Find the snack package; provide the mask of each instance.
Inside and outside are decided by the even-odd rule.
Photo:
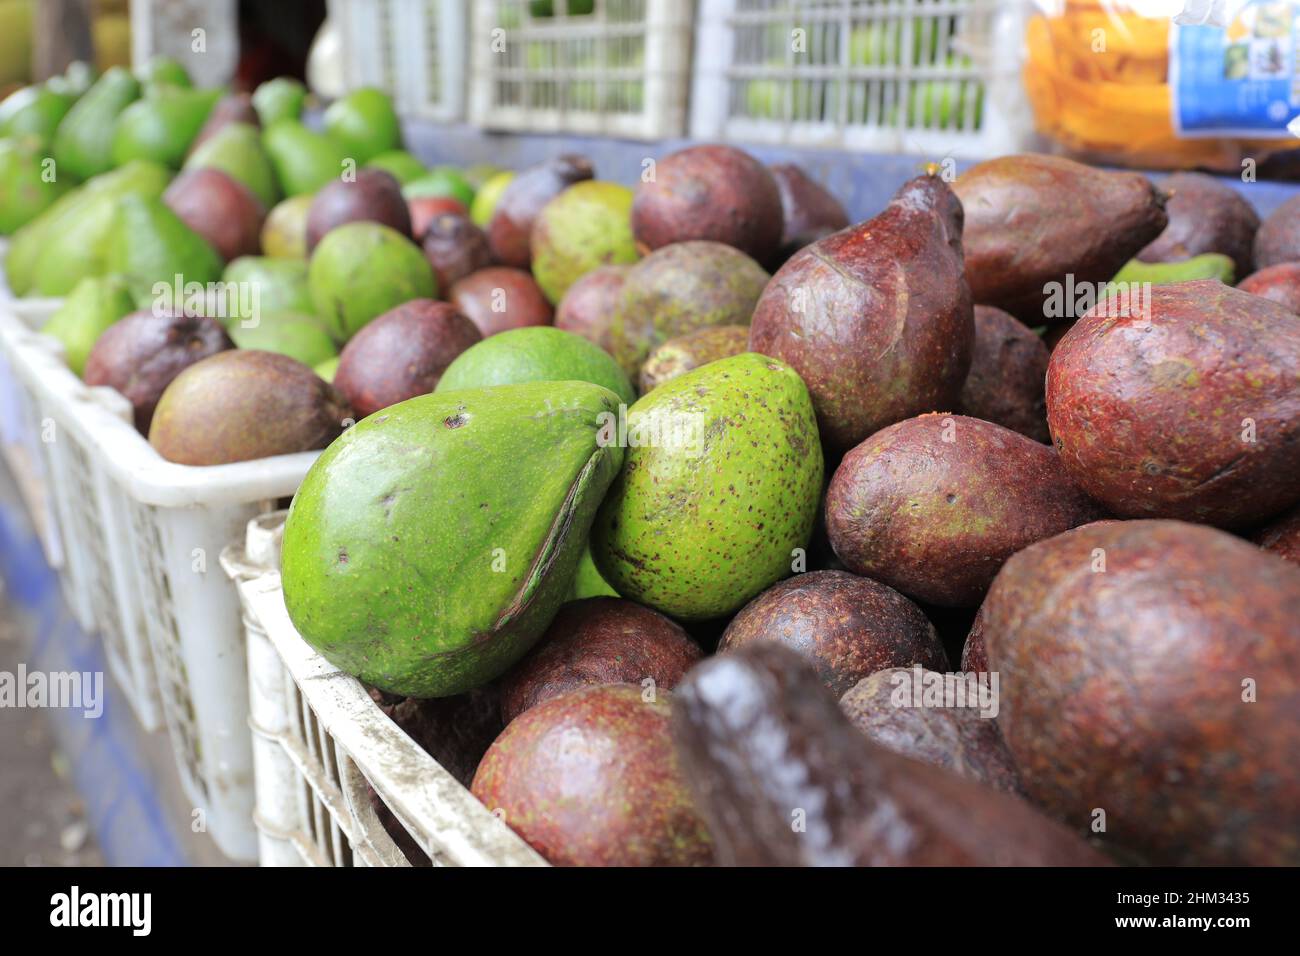
[[[1274,153],[1300,147],[1300,2],[1296,0],[1036,0],[1026,28],[1027,57],[1023,77],[1038,131],[1070,151],[1092,161],[1152,168],[1193,166],[1239,172],[1244,157],[1259,161]]]

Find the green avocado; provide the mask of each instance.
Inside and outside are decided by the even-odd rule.
[[[1147,283],[1158,285],[1205,279],[1216,279],[1225,284],[1232,285],[1235,280],[1235,264],[1229,256],[1219,253],[1204,253],[1187,259],[1173,262],[1144,262],[1137,259],[1130,260],[1111,280],[1111,284],[1136,283]]]
[[[511,330],[491,336],[461,353],[447,368],[435,390],[444,391],[537,381],[584,381],[600,385],[616,393],[624,404],[630,405],[636,401],[636,393],[627,376],[609,353],[579,335],[549,326],[535,326]]]
[[[375,222],[355,221],[339,226],[328,232],[314,250],[308,265],[308,279],[314,314],[319,315],[336,341],[345,342],[374,318],[394,307],[416,298],[434,298],[437,293],[437,283],[428,261],[420,248],[396,230]]]
[[[326,184],[342,175],[347,161],[352,159],[341,146],[328,136],[305,126],[296,119],[281,119],[262,132],[261,139],[284,194],[290,196],[314,193]]]
[[[106,277],[88,277],[80,281],[67,297],[62,305],[41,331],[59,341],[64,345],[66,364],[79,376],[83,375],[85,363],[94,344],[104,331],[133,309],[133,302],[124,282],[119,276]]]
[[[50,296],[66,295],[84,276],[104,274],[116,205],[126,196],[160,197],[172,175],[165,167],[145,161],[135,161],[96,177],[61,197],[40,215],[14,233],[4,265],[10,289],[17,295],[34,293]]]
[[[312,367],[338,357],[338,353],[333,341],[314,316],[282,311],[261,315],[257,323],[246,327],[242,322],[232,323],[228,332],[238,348],[273,352],[286,355]]]
[[[535,383],[423,395],[381,410],[344,432],[314,463],[294,498],[283,534],[282,580],[287,612],[304,639],[335,666],[385,691],[419,697],[445,697],[476,688],[499,676],[537,641],[570,591],[595,511],[622,463],[622,449],[600,443],[600,420],[617,410],[618,396],[589,382]]]
[[[37,140],[24,138],[16,140],[0,139],[0,235],[11,235],[33,220],[52,205],[70,189],[69,184],[53,175]]]
[[[285,312],[311,314],[313,310],[308,283],[308,270],[306,261],[291,259],[276,259],[258,256],[242,256],[229,263],[222,276],[222,282],[236,284],[235,291],[222,315],[215,315],[228,329],[252,317],[255,310],[260,315]],[[315,320],[324,331],[325,323]]]
[[[112,230],[107,259],[107,271],[123,276],[138,307],[150,309],[160,293],[174,299],[177,283],[183,290],[191,283],[208,284],[221,278],[223,264],[221,257],[207,241],[189,228],[161,199],[129,196],[119,202]]]
[[[633,263],[639,258],[630,223],[633,194],[631,190],[618,184],[595,180],[574,183],[545,205],[535,220],[531,237],[533,275],[549,301],[556,305],[571,285],[584,275],[602,265]]]
[[[117,117],[140,96],[140,84],[130,72],[120,67],[114,67],[107,71],[72,107],[60,123],[54,135],[53,150],[60,175],[70,175],[79,181],[107,171],[114,165],[111,153]]]
[[[351,91],[333,103],[324,112],[323,121],[326,133],[340,148],[360,166],[378,154],[402,148],[402,138],[399,119],[389,95],[376,88],[360,88]]]
[[[129,105],[117,118],[112,140],[112,158],[115,166],[134,159],[150,160],[177,169],[182,165],[187,151],[205,122],[222,91],[218,89],[198,90],[169,85],[164,85],[151,90],[148,96]]]
[[[427,171],[421,162],[415,157],[405,150],[392,150],[373,157],[365,163],[365,167],[381,169],[389,173],[402,185],[423,177]]]
[[[807,547],[821,495],[824,465],[812,402],[802,379],[786,364],[755,353],[746,353],[710,363],[667,382],[643,397],[627,412],[626,431],[618,439],[627,446],[625,465],[598,515],[591,536],[592,553],[600,573],[619,594],[681,620],[705,620],[730,614],[791,571],[799,550]]]
[[[306,88],[298,79],[283,76],[274,78],[259,85],[253,93],[251,100],[262,127],[267,128],[282,119],[298,120],[301,116],[307,93]]]
[[[267,209],[272,208],[280,198],[280,191],[272,161],[265,149],[259,131],[250,124],[234,122],[225,125],[198,146],[185,162],[184,169],[213,168],[223,171],[252,191]]]
[[[595,564],[589,546],[583,551],[568,600],[575,601],[593,597],[611,596],[620,597],[618,593],[601,575]]]
[[[47,86],[28,86],[16,91],[0,103],[0,137],[32,137],[44,144],[51,140],[59,124],[77,99],[73,94],[51,89]]]

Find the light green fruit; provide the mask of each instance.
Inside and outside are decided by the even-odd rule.
[[[582,600],[587,598],[607,596],[620,597],[618,593],[601,575],[595,564],[589,546],[583,550],[568,601]]]
[[[66,295],[83,277],[104,274],[117,204],[126,196],[133,195],[155,198],[161,196],[171,177],[170,171],[156,164],[136,161],[92,179],[62,196],[44,212],[13,235],[5,265],[9,286],[17,295],[32,293],[49,296]]]
[[[326,382],[333,383],[334,379],[339,363],[339,358],[337,355],[314,366],[315,373]]]
[[[337,227],[326,234],[315,248],[309,263],[309,284],[315,313],[321,318],[336,341],[344,342],[377,316],[411,299],[437,297],[437,284],[430,266],[420,249],[395,230],[374,222],[353,222]]]
[[[239,348],[265,351],[283,354],[310,366],[315,366],[338,357],[338,351],[332,340],[314,316],[291,312],[262,313],[256,325],[246,327],[242,321],[230,325],[230,336]]]
[[[547,382],[424,395],[393,405],[351,427],[316,460],[295,496],[284,529],[281,569],[286,610],[303,639],[337,667],[385,691],[420,697],[450,696],[484,685],[504,672],[536,642],[570,592],[594,513],[622,462],[622,449],[599,442],[600,418],[615,411],[619,398],[601,387],[581,382]]]
[[[266,209],[270,209],[280,199],[280,191],[270,157],[263,147],[261,137],[256,127],[243,123],[228,123],[199,145],[185,162],[184,169],[213,168],[223,171],[252,191]]]
[[[129,196],[119,202],[110,238],[106,271],[123,276],[134,300],[139,308],[150,307],[159,294],[156,288],[160,283],[169,289],[194,283],[205,284],[219,280],[224,261],[210,244],[186,225],[162,200]]]
[[[262,141],[285,195],[292,196],[314,193],[327,183],[341,176],[348,161],[364,162],[359,156],[350,153],[332,138],[308,128],[297,121],[288,119],[279,121],[262,132]]]
[[[1195,280],[1214,279],[1231,286],[1235,281],[1235,264],[1231,257],[1218,253],[1205,253],[1181,261],[1149,263],[1134,259],[1127,263],[1114,277],[1108,287],[1107,292],[1117,283],[1162,285]]]
[[[113,135],[112,146],[113,164],[118,165],[137,159],[153,161],[173,168],[180,168],[191,144],[199,132],[220,95],[221,90],[196,90],[173,86],[161,86],[151,91],[150,95],[131,104],[118,116]]]
[[[306,239],[306,221],[313,199],[313,195],[306,194],[285,199],[272,208],[265,221],[260,236],[262,250],[265,256],[275,258],[299,259],[305,262],[307,258]]]
[[[630,215],[633,195],[630,189],[614,183],[591,180],[576,183],[547,203],[535,220],[531,240],[533,275],[551,304],[558,303],[570,286],[585,274],[603,265],[632,263],[638,255],[630,224]]]
[[[983,89],[977,86],[970,89],[968,98],[961,82],[955,81],[927,81],[914,84],[910,94],[908,120],[908,126],[942,129],[975,129],[981,125]],[[970,123],[966,119],[966,108],[968,99],[970,107]]]
[[[600,385],[614,392],[625,405],[635,402],[636,394],[627,376],[609,353],[581,336],[549,326],[535,326],[510,330],[489,337],[465,350],[448,366],[435,390],[444,391],[540,381],[584,381]]]
[[[767,587],[789,574],[811,534],[822,489],[823,461],[811,398],[801,378],[784,363],[751,352],[710,363],[661,385],[637,402],[627,414],[625,465],[598,514],[591,538],[592,555],[601,574],[621,595],[681,620],[703,620],[730,615]]]
[[[313,308],[308,281],[308,269],[306,260],[245,256],[233,260],[226,268],[221,281],[234,285],[240,291],[228,304],[227,315],[217,316],[228,328],[253,317],[254,312],[261,317],[276,313],[312,314]],[[326,325],[316,318],[315,324],[324,331]]]
[[[899,64],[900,37],[899,24],[896,20],[888,23],[877,23],[855,27],[851,32],[849,42],[850,66],[882,66]],[[919,37],[915,42],[919,44]]]
[[[298,120],[301,116],[307,93],[305,86],[299,80],[289,77],[277,77],[259,85],[253,93],[251,100],[262,127],[266,128],[283,119]]]
[[[147,86],[164,85],[186,88],[192,87],[192,80],[183,65],[173,58],[159,55],[151,58],[139,74],[139,81]]]
[[[427,171],[422,163],[412,155],[404,150],[391,150],[374,157],[365,163],[366,167],[381,169],[390,173],[401,186],[418,179],[425,175]]]
[[[327,134],[359,165],[382,153],[401,148],[402,142],[400,123],[389,95],[375,88],[362,88],[353,91],[331,104],[324,114],[324,124]]]
[[[46,86],[28,86],[16,91],[0,103],[0,137],[30,137],[44,144],[51,142],[57,128],[77,99],[70,93],[57,91]]]
[[[450,166],[438,166],[430,169],[423,175],[403,185],[402,194],[407,200],[424,197],[449,197],[457,200],[468,209],[472,204],[475,197],[475,190],[460,170]]]
[[[501,195],[517,175],[512,171],[506,170],[491,176],[476,193],[470,208],[470,216],[473,223],[481,228],[485,228],[491,219]]]
[[[68,367],[80,377],[84,372],[84,365],[95,342],[104,331],[133,309],[134,304],[125,283],[119,276],[104,277],[86,277],[76,285],[41,331],[62,342]]]
[[[0,235],[11,235],[48,209],[71,188],[67,181],[51,175],[53,169],[45,164],[46,157],[36,139],[0,140]]]
[[[463,176],[469,184],[477,193],[489,179],[501,173],[509,171],[490,163],[476,163],[463,168]]]
[[[113,167],[112,148],[115,126],[118,115],[140,96],[140,84],[129,71],[115,66],[106,72],[69,111],[57,128],[53,142],[53,151],[61,175],[69,175],[78,180],[86,180]]]

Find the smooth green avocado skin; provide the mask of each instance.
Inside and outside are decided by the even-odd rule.
[[[481,686],[501,674],[534,644],[569,594],[595,512],[622,464],[622,449],[598,443],[601,419],[616,412],[620,398],[602,387],[582,382],[547,382],[423,395],[379,411],[348,430],[318,457],[294,499],[284,530],[282,576],[287,612],[304,639],[335,666],[383,690],[415,697],[447,697]]]
[[[627,413],[628,443],[624,467],[597,516],[591,539],[592,554],[600,574],[619,594],[681,620],[707,620],[733,613],[764,589],[793,572],[797,549],[807,549],[822,489],[824,463],[812,403],[804,382],[788,365],[756,353],[746,353],[712,362],[667,382],[640,399]],[[657,445],[644,439],[658,435]]]
[[[435,391],[444,391],[537,381],[587,381],[613,390],[626,405],[636,402],[636,393],[628,377],[612,356],[599,346],[579,335],[549,326],[536,326],[511,330],[488,337],[460,354],[447,368]]]

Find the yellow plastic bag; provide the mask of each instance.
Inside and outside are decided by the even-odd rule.
[[[1027,57],[1022,77],[1039,132],[1072,152],[1093,161],[1153,168],[1203,167],[1238,170],[1243,155],[1259,160],[1271,152],[1300,147],[1295,138],[1185,137],[1175,129],[1173,91],[1169,84],[1171,19],[1138,13],[1139,4],[1115,0],[1066,0],[1050,13],[1037,12],[1028,19],[1026,34]]]

